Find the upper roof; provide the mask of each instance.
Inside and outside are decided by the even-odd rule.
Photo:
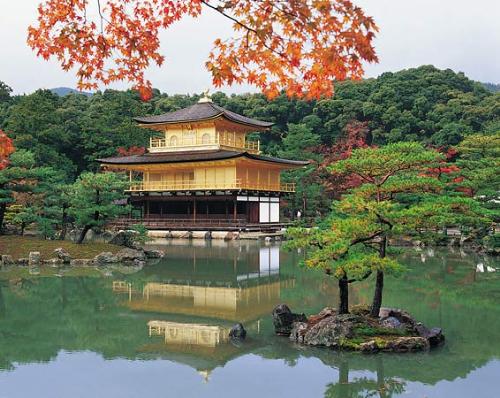
[[[172,163],[193,162],[206,161],[223,160],[244,157],[250,159],[275,163],[296,167],[304,166],[310,163],[306,161],[300,161],[257,155],[246,152],[231,151],[223,150],[209,150],[211,151],[182,152],[146,153],[142,155],[137,155],[118,157],[110,157],[97,160],[102,164],[119,165],[157,164],[164,163]]]
[[[202,101],[182,109],[160,115],[134,118],[134,120],[142,124],[163,124],[186,123],[203,121],[223,117],[233,122],[253,127],[257,129],[265,129],[271,127],[274,123],[257,120],[243,116],[223,108],[210,101]]]

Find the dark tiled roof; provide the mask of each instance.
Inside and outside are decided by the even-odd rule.
[[[136,121],[143,124],[156,124],[190,122],[208,120],[222,116],[234,122],[247,125],[261,129],[271,127],[274,123],[262,121],[246,117],[225,109],[211,102],[204,102],[202,103],[197,103],[186,108],[156,116],[140,117],[133,118]]]
[[[251,154],[247,152],[230,151],[224,150],[214,150],[210,151],[198,151],[182,152],[160,153],[147,153],[143,155],[136,155],[120,157],[114,157],[99,159],[97,160],[103,164],[123,165],[144,164],[173,163],[187,162],[221,160],[243,157],[256,160],[295,166],[303,166],[309,163],[306,161],[298,161],[258,155]]]

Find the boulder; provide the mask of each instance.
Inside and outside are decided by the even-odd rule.
[[[15,263],[12,256],[10,255],[2,255],[0,261],[0,266],[7,266],[14,265]]]
[[[151,259],[162,258],[165,256],[165,252],[161,250],[144,250],[144,252],[147,258]]]
[[[303,344],[304,342],[304,336],[306,332],[308,327],[308,323],[304,322],[294,322],[289,337],[292,341]]]
[[[97,265],[102,265],[116,263],[118,262],[118,258],[110,252],[101,252],[101,253],[94,257],[93,262]]]
[[[322,310],[319,314],[310,316],[308,319],[308,325],[311,326],[330,316],[332,316],[336,314],[336,310],[331,307],[327,307]]]
[[[56,248],[54,251],[55,256],[63,261],[63,263],[68,264],[69,264],[72,258],[71,256],[64,248],[60,247],[61,248]]]
[[[370,340],[366,342],[360,344],[359,349],[361,352],[366,353],[375,353],[379,351],[379,348],[375,340]]]
[[[416,321],[414,319],[409,313],[405,311],[400,309],[392,308],[382,307],[379,312],[379,316],[382,322],[386,319],[392,317],[397,319],[401,323],[408,327],[412,328],[416,325]]]
[[[55,267],[57,267],[61,265],[63,265],[63,260],[59,258],[51,258],[53,259],[44,260],[44,264]]]
[[[110,239],[108,243],[126,247],[134,249],[138,249],[138,245],[136,243],[138,232],[133,230],[120,230]]]
[[[225,241],[227,241],[239,239],[239,233],[237,232],[227,232],[226,236],[224,238]]]
[[[39,266],[41,262],[41,256],[40,252],[30,252],[29,254],[28,261],[28,265],[31,267]]]
[[[192,236],[191,231],[186,231],[174,230],[176,231],[171,231],[171,235],[170,233],[171,238],[176,239],[191,239]]]
[[[139,267],[141,268],[145,266],[146,264],[147,263],[143,260],[141,260],[137,258],[133,260],[133,264],[135,267]]]
[[[442,333],[442,328],[433,328],[429,329],[419,322],[415,327],[415,329],[419,336],[425,338],[428,342],[430,347],[435,347],[441,344],[445,341],[445,337]]]
[[[411,352],[424,351],[429,349],[429,343],[427,339],[420,337],[410,336],[412,337],[399,337],[392,340],[385,341],[385,343],[382,348],[383,351],[396,352]]]
[[[116,253],[117,261],[120,262],[132,262],[137,259],[138,260],[145,261],[146,259],[146,255],[144,251],[142,250],[138,250],[130,248],[125,248]]]
[[[15,262],[20,266],[28,266],[29,264],[29,259],[27,258],[20,258]]]
[[[242,324],[240,323],[236,323],[231,329],[229,333],[229,337],[232,339],[236,339],[243,340],[246,338],[247,333]]]
[[[401,321],[400,321],[395,317],[391,316],[384,319],[380,322],[380,325],[385,328],[392,329],[400,329],[404,327],[404,326]]]
[[[323,319],[314,325],[312,326],[308,326],[307,329],[302,331],[302,341],[304,344],[316,346],[338,347],[346,339],[352,338],[354,335],[356,326],[364,323],[363,318],[357,315],[349,314],[342,314],[340,315],[330,316]]]
[[[296,314],[292,313],[289,307],[285,304],[280,304],[274,308],[272,314],[275,333],[279,335],[289,336],[292,330],[294,322],[307,322],[307,317],[303,314]]]
[[[73,259],[70,261],[70,265],[73,266],[88,266],[92,265],[92,259]]]

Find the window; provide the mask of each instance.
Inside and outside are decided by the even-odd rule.
[[[174,147],[177,146],[178,142],[177,136],[176,135],[172,135],[170,138],[170,146]]]
[[[202,144],[209,144],[210,142],[210,135],[207,133],[206,133],[202,135]]]

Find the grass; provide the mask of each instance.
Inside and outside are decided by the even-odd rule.
[[[0,254],[11,255],[14,259],[27,258],[30,252],[37,251],[41,253],[42,259],[49,259],[55,257],[53,252],[57,248],[61,247],[68,251],[73,258],[92,258],[102,252],[110,252],[115,253],[122,249],[120,246],[97,242],[78,244],[69,241],[49,240],[45,240],[35,237],[25,237],[10,235],[0,236]]]

